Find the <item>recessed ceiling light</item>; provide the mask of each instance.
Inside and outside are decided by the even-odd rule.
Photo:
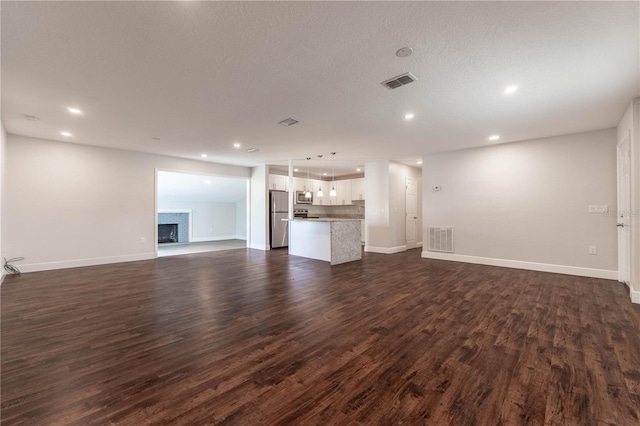
[[[408,113],[403,117],[407,120],[410,120],[414,118],[414,114],[412,113]]]
[[[489,137],[490,142],[491,141],[495,141],[500,139],[500,136],[498,135],[493,135]]]
[[[211,180],[205,180],[204,183],[207,184],[211,184]]]
[[[419,160],[418,159],[417,164],[421,165],[423,163],[421,162],[423,161]]]
[[[67,131],[63,131],[59,133],[62,134],[60,135],[67,137],[71,137],[72,135],[73,134]]]
[[[24,118],[29,121],[38,121],[39,119],[40,118],[32,115],[24,115]]]
[[[360,172],[361,170],[361,168],[357,168],[356,171]]]
[[[296,168],[295,167],[294,172],[298,172],[300,170]]]
[[[76,108],[69,107],[68,110],[71,114],[78,115],[82,115],[83,113],[80,109]]]
[[[200,155],[202,158],[207,158],[207,154],[204,153]]]
[[[233,144],[234,148],[240,148],[241,146],[241,144],[239,143],[235,143]]]
[[[326,171],[325,173],[323,173],[324,176],[328,176],[327,175]]]
[[[505,88],[503,93],[506,95],[515,93],[518,89],[518,86],[514,85],[510,85]]]

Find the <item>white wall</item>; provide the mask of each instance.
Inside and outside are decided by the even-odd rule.
[[[630,286],[631,294],[631,298],[634,303],[640,303],[640,192],[640,98],[636,98],[631,103],[626,110],[617,128],[617,142],[621,142],[626,136],[630,134],[631,155],[631,167],[632,171],[631,186],[632,197],[631,202],[631,231],[632,235],[631,260],[631,281]]]
[[[237,238],[237,222],[240,218],[246,230],[246,219],[244,219],[246,211],[243,211],[243,215],[239,218],[237,212],[237,203],[233,202],[209,202],[186,197],[172,197],[158,196],[158,209],[190,209],[192,212],[192,224],[193,228],[191,232],[193,242],[204,241],[211,241]],[[246,209],[246,203],[242,202],[242,206]],[[246,234],[245,230],[242,234]]]
[[[617,266],[617,238],[614,214],[588,214],[587,209],[589,204],[607,204],[613,212],[616,204],[616,129],[603,130],[424,156],[423,161],[423,205],[425,232],[427,226],[451,225],[455,228],[455,255],[423,251],[423,256],[583,275],[615,278]],[[588,255],[589,245],[597,245],[598,255]],[[431,190],[433,185],[442,185],[442,190],[436,193]],[[425,234],[425,248],[429,239]]]
[[[236,209],[236,227],[235,234],[237,239],[247,240],[247,204],[246,199],[235,203]]]
[[[269,250],[268,221],[268,166],[262,165],[251,168],[250,193],[250,204],[251,208],[250,215],[250,233],[248,245],[251,248],[263,250]]]
[[[4,233],[4,216],[3,211],[5,207],[4,205],[5,183],[5,173],[6,165],[5,167],[6,149],[5,151],[6,143],[6,132],[3,124],[0,120],[0,262],[4,263],[5,254]],[[4,268],[0,265],[0,284],[1,284],[5,274]]]
[[[18,265],[24,272],[95,264],[153,258],[155,254],[156,219],[155,180],[157,168],[216,176],[249,177],[249,168],[217,164],[135,152],[72,144],[12,135],[8,135],[6,148],[5,239],[7,257],[26,256],[26,260]]]
[[[365,162],[365,190],[366,210],[365,215],[366,221],[365,240],[366,242],[365,251],[380,252],[385,252],[390,246],[389,213],[389,161]]]

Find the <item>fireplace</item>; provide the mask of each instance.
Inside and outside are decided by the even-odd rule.
[[[190,232],[191,212],[165,212],[159,211],[157,215],[158,233],[158,243],[188,243],[190,239]],[[172,229],[163,229],[164,225],[172,227]]]
[[[178,236],[178,224],[158,224],[158,243],[174,243],[179,241]]]

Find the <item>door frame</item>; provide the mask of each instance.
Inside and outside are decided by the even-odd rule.
[[[632,270],[632,254],[631,203],[632,199],[631,186],[631,133],[629,130],[625,137],[617,143],[616,150],[616,160],[617,164],[616,173],[617,197],[616,214],[616,222],[618,229],[617,235],[618,243],[618,281],[630,286]],[[628,165],[627,176],[628,182],[623,183],[622,164],[622,159],[625,154],[627,157]],[[626,150],[626,154],[622,151]]]
[[[405,176],[405,232],[406,248],[409,249],[418,248],[418,210],[419,212],[418,203],[418,179],[414,177],[409,176]],[[413,243],[410,244],[410,241],[408,237],[408,221],[409,213],[407,208],[409,203],[409,198],[408,191],[409,185],[408,181],[411,180],[414,182],[414,186],[415,194],[413,195],[415,198],[415,210],[414,219],[415,223],[414,230],[414,238]]]

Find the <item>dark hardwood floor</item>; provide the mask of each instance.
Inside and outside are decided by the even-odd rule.
[[[285,251],[236,250],[162,258],[156,260],[9,276],[1,287],[2,368],[1,385],[2,425],[186,424],[245,425],[521,425],[640,425],[640,306],[631,304],[624,286],[613,281],[422,259],[418,250],[392,255],[366,254],[362,261],[330,267],[327,263],[287,255]]]

